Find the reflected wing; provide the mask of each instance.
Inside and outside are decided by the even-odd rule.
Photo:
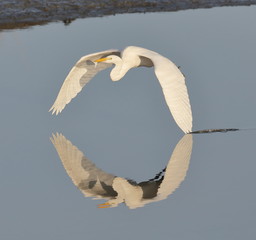
[[[173,62],[157,53],[143,48],[131,46],[125,49],[124,53],[130,51],[132,52],[140,57],[144,57],[144,59],[141,59],[141,66],[150,66],[151,60],[155,68],[155,73],[161,85],[166,102],[172,114],[174,119],[179,127],[186,133],[191,132],[192,130],[192,113],[189,98],[184,76]],[[145,58],[149,58],[147,62]]]
[[[63,84],[54,103],[49,111],[52,111],[52,114],[56,113],[56,115],[61,112],[64,108],[82,89],[97,73],[111,66],[112,64],[102,62],[95,65],[93,61],[111,54],[120,55],[120,52],[117,50],[109,50],[100,52],[84,56],[79,60],[71,70],[63,83]]]
[[[161,199],[163,199],[174,192],[185,178],[188,169],[192,151],[193,142],[193,138],[192,134],[187,134],[183,136],[183,137],[178,143],[175,148],[172,154],[166,169],[164,179],[158,191],[158,194]]]
[[[98,168],[89,160],[84,156],[82,152],[61,134],[55,133],[57,134],[52,136],[51,140],[58,154],[67,173],[72,180],[75,186],[76,186],[83,192],[85,196],[89,197],[88,196],[100,198],[102,197],[106,198],[110,198],[116,195],[116,192],[112,188],[113,181],[115,176],[107,173]]]

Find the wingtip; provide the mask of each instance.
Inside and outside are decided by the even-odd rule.
[[[192,132],[192,128],[187,129],[185,132],[184,130],[185,134],[190,134]]]
[[[56,114],[55,115],[57,116],[61,111],[62,110],[57,110],[54,105],[49,109],[48,113],[49,112],[51,112],[52,115]]]
[[[65,137],[62,135],[62,133],[55,132],[57,133],[52,133],[52,137],[51,135],[50,140],[51,141],[54,146],[58,140],[58,139],[63,138]]]
[[[52,137],[51,135],[50,140],[51,141],[53,145],[54,144],[57,136],[55,135],[57,134],[52,133]]]
[[[192,133],[192,128],[187,128],[185,129],[180,127],[182,131],[186,134],[188,134]]]
[[[54,106],[53,106],[47,111],[50,112],[51,112],[52,116],[54,114],[55,110],[54,111]]]

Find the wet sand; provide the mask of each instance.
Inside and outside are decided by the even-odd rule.
[[[256,4],[256,0],[217,0],[213,1],[209,0],[150,0],[74,0],[64,0],[60,1],[54,0],[2,0],[0,3],[0,30],[23,28],[26,28],[35,25],[40,25],[56,21],[63,21],[65,25],[78,18],[99,17],[118,14],[127,13],[163,12],[184,10],[189,9],[208,8],[224,6],[247,6]]]

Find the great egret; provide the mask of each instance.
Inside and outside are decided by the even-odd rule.
[[[144,182],[137,183],[128,179],[110,174],[100,169],[91,161],[84,156],[82,152],[61,134],[52,135],[51,140],[58,154],[67,173],[72,180],[75,186],[87,197],[92,197],[95,199],[105,199],[108,201],[98,205],[99,208],[116,207],[121,203],[125,203],[131,209],[143,206],[152,202],[160,201],[165,199],[177,189],[185,178],[189,165],[193,143],[193,138],[192,134],[185,134],[176,146],[164,171],[163,171],[154,178]]]
[[[121,51],[115,50],[108,50],[84,56],[79,60],[71,70],[65,80],[53,105],[49,111],[52,111],[52,114],[56,113],[56,115],[61,112],[64,108],[98,72],[107,68],[114,64],[115,66],[109,75],[113,81],[119,81],[131,68],[142,67],[140,66],[150,67],[154,66],[156,75],[161,85],[166,102],[178,126],[186,133],[191,132],[192,130],[192,115],[190,103],[184,76],[179,69],[173,62],[157,53],[140,47],[130,46]]]

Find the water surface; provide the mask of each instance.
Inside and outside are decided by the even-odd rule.
[[[159,13],[140,15],[126,15],[95,19],[78,20],[67,26],[57,23],[31,29],[0,33],[0,44],[1,85],[0,92],[1,122],[1,159],[0,176],[1,204],[0,233],[1,239],[68,239],[73,238],[106,239],[149,239],[163,237],[178,239],[252,239],[255,235],[255,157],[255,142],[256,132],[251,130],[227,133],[197,135],[193,136],[193,150],[185,179],[176,190],[166,199],[131,210],[124,204],[108,209],[98,209],[96,205],[105,201],[85,198],[72,182],[63,167],[50,138],[56,132],[61,133],[85,154],[96,166],[113,175],[139,182],[151,179],[167,165],[174,148],[183,135],[171,117],[152,69],[135,69],[130,71],[122,81],[113,83],[109,78],[109,71],[102,72],[56,117],[48,112],[65,77],[72,66],[83,55],[112,48],[121,49],[129,45],[136,45],[154,50],[171,59],[181,68],[186,77],[194,118],[194,130],[213,128],[256,128],[255,93],[256,32],[254,26],[256,19],[256,7],[235,7],[206,10],[195,10],[173,13]]]

